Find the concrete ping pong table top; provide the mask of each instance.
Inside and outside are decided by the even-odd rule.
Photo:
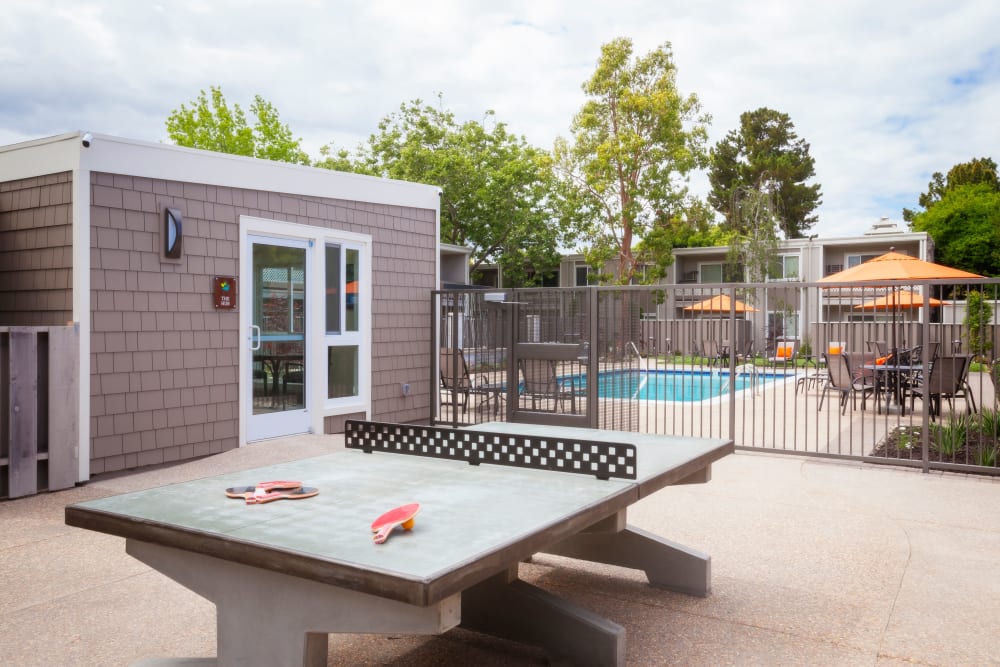
[[[496,465],[356,449],[80,503],[66,508],[66,524],[125,537],[128,553],[217,605],[217,659],[187,661],[150,660],[138,664],[326,665],[328,633],[438,634],[458,626],[544,647],[549,653],[583,664],[625,664],[624,628],[516,578],[518,563],[539,551],[643,570],[652,585],[704,597],[710,590],[710,556],[626,525],[626,507],[668,485],[709,481],[712,462],[732,452],[733,441],[494,422],[475,426],[474,433],[524,436],[530,442],[572,439],[635,447],[634,479],[598,479],[591,475]],[[321,490],[314,498],[250,505],[224,496],[224,488],[290,478]],[[412,532],[395,531],[384,545],[373,544],[370,523],[386,509],[416,501],[422,508]],[[468,430],[406,425],[384,425],[444,436]]]

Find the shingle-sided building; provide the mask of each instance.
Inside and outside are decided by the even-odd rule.
[[[337,432],[348,417],[395,421],[424,421],[429,411],[430,333],[429,292],[439,285],[439,189],[429,186],[104,136],[73,133],[0,148],[0,326],[79,325],[79,480],[96,473],[198,457],[276,436],[306,432]]]

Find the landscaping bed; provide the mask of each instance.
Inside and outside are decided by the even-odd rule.
[[[1000,413],[994,410],[987,409],[975,415],[950,415],[940,422],[931,423],[928,460],[934,462],[965,464],[996,468],[1000,462]],[[918,425],[906,425],[892,430],[871,453],[871,456],[892,459],[922,460],[922,447],[923,427]]]

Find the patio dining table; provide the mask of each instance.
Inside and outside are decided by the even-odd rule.
[[[923,364],[918,365],[910,364],[894,364],[890,363],[880,364],[868,363],[860,367],[865,370],[870,370],[874,372],[877,385],[888,389],[886,393],[886,406],[887,412],[893,401],[900,407],[900,414],[905,414],[905,404],[903,396],[904,379],[922,372],[924,368]]]

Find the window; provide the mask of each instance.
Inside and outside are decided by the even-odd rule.
[[[360,260],[361,254],[360,247],[349,244],[328,243],[325,248],[325,308],[327,359],[327,399],[357,397],[359,393],[359,350],[361,343],[360,324],[361,314],[361,297],[366,286],[362,284]]]
[[[777,257],[770,268],[769,273],[769,278],[773,280],[790,280],[799,278],[799,256],[797,255],[782,255]]]
[[[742,265],[734,265],[722,262],[717,263],[703,263],[699,265],[700,278],[698,282],[705,283],[743,282],[744,269]]]
[[[630,284],[635,285],[642,285],[649,284],[649,281],[655,278],[659,277],[656,265],[646,263],[642,263],[635,266],[634,274],[630,281]]]
[[[847,255],[846,258],[847,267],[849,268],[860,265],[860,264],[875,258],[879,256],[879,254],[856,254],[852,255]]]
[[[711,264],[700,264],[700,274],[699,283],[723,283],[723,264],[719,263],[715,263]]]
[[[589,265],[578,263],[575,268],[575,286],[587,286],[589,283],[589,277],[590,269]]]
[[[791,313],[787,311],[772,311],[768,313],[768,324],[769,338],[773,339],[794,338],[798,338],[800,334],[799,327],[799,317],[797,313]]]

